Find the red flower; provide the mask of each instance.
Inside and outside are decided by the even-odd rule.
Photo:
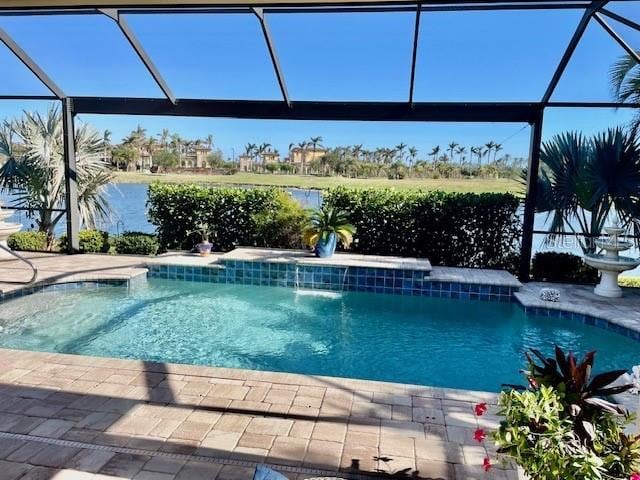
[[[482,416],[487,410],[487,404],[483,402],[483,403],[476,404],[474,408],[476,417],[477,416]]]
[[[491,461],[489,457],[488,456],[484,458],[483,463],[483,468],[485,472],[488,472],[492,467]],[[633,478],[632,480],[634,480]]]
[[[480,443],[484,441],[486,437],[486,434],[484,430],[479,428],[475,430],[474,434],[474,438],[477,442],[481,442]],[[634,480],[640,480],[640,479],[631,479]]]
[[[630,480],[640,480],[640,473],[633,473],[630,478]]]

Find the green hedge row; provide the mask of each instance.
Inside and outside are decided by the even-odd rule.
[[[598,282],[599,275],[598,270],[585,264],[582,257],[568,253],[550,252],[540,252],[535,254],[532,260],[532,276],[535,281],[539,281],[582,284],[593,284]]]
[[[232,188],[214,188],[192,185],[171,185],[155,183],[149,186],[147,206],[149,219],[157,228],[158,238],[162,249],[190,249],[201,240],[196,231],[198,224],[207,224],[213,232],[211,240],[215,250],[228,251],[237,246],[257,246],[279,248],[297,248],[302,246],[301,233],[307,218],[304,209],[284,191],[276,188],[254,189]]]
[[[137,232],[125,232],[120,235],[112,237],[106,232],[94,230],[82,230],[79,234],[80,253],[110,253],[146,255],[154,255],[160,250],[156,235]],[[24,231],[11,235],[7,243],[10,248],[17,251],[46,251],[46,233],[36,231]],[[67,248],[67,235],[62,235],[58,241],[58,249],[64,252]]]
[[[521,232],[521,222],[517,212],[520,201],[515,195],[492,193],[447,193],[439,191],[404,191],[369,189],[358,190],[338,188],[327,191],[324,200],[325,204],[346,211],[357,232],[351,249],[356,252],[367,254],[426,257],[435,265],[515,269],[517,265]]]

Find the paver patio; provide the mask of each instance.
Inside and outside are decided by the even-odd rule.
[[[487,450],[472,439],[477,427],[496,428],[495,394],[368,381],[244,370],[0,349],[0,479],[7,479],[221,479],[250,479],[257,463],[268,463],[291,478],[307,478],[322,475],[339,475],[346,478],[387,477],[437,479],[517,479],[516,471],[498,466],[486,474],[481,467],[485,454],[496,456],[490,443]],[[76,256],[29,254],[40,270],[40,281],[46,283],[105,278],[126,279],[145,274],[145,257],[93,255]],[[0,261],[0,292],[8,292],[22,287],[15,282],[29,275],[26,267],[14,261]],[[490,403],[490,414],[477,419],[472,406],[481,400]]]

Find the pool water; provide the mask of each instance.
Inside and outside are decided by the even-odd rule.
[[[349,292],[336,295],[323,295],[286,288],[198,283],[150,279],[139,286],[48,292],[40,293],[7,302],[0,307],[0,346],[12,348],[182,363],[358,378],[480,390],[497,391],[502,383],[521,383],[522,353],[531,346],[551,353],[554,343],[581,353],[591,349],[597,349],[596,369],[628,368],[640,362],[640,350],[636,341],[601,329],[562,319],[528,316],[516,304],[371,294]]]

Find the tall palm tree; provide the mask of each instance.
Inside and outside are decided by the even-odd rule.
[[[448,145],[449,148],[450,156],[452,163],[454,160],[454,154],[456,147],[458,147],[459,144],[457,142],[453,141]]]
[[[103,132],[102,145],[103,143],[103,159],[106,159],[108,151],[110,150],[111,144],[112,131],[105,129]]]
[[[168,141],[171,135],[169,130],[165,128],[158,134],[157,135],[160,139],[160,144],[162,148],[166,148],[168,144]]]
[[[360,157],[363,153],[363,145],[361,144],[357,144],[352,147],[352,152],[356,160],[360,160]]]
[[[457,146],[456,151],[456,152],[459,156],[459,162],[461,165],[463,164],[465,159],[464,155],[466,154],[466,147],[464,146]]]
[[[258,146],[256,150],[256,154],[261,160],[264,168],[265,159],[264,158],[264,154],[268,152],[271,146],[271,144],[265,142]]]
[[[254,161],[257,148],[257,145],[252,143],[247,143],[245,146],[245,155],[250,158],[249,163],[249,169],[251,172],[253,165],[253,161]]]
[[[491,162],[491,153],[493,150],[496,144],[495,143],[492,139],[491,141],[485,144],[484,146],[486,149],[486,154],[489,162],[490,160]]]
[[[440,147],[439,145],[435,147],[434,147],[430,153],[429,154],[431,157],[432,155],[432,162],[435,164],[437,160],[437,157],[440,151]]]
[[[496,160],[497,153],[503,149],[501,144],[495,143],[493,149],[494,147],[494,162],[495,164]]]
[[[12,191],[15,195],[15,206],[26,208],[29,216],[33,216],[39,231],[47,233],[47,248],[52,248],[55,241],[55,229],[65,213],[51,211],[64,206],[65,194],[63,123],[62,115],[58,106],[52,106],[46,114],[25,112],[22,118],[15,122],[5,122],[0,130],[0,153],[6,156],[7,160],[0,170],[0,191]],[[106,186],[111,181],[112,175],[108,164],[100,159],[104,139],[91,127],[85,123],[76,128],[75,137],[78,195],[81,224],[87,228],[96,228],[98,221],[109,218],[110,210],[106,193]],[[18,138],[22,147],[19,153],[13,149],[13,135]]]
[[[208,148],[211,150],[214,142],[214,137],[212,134],[208,134],[205,140]]]
[[[640,68],[637,62],[628,52],[612,65],[609,74],[610,83],[614,98],[617,102],[636,103],[640,103]],[[640,131],[640,112],[636,112],[630,124],[631,131],[631,135],[637,136]],[[635,51],[640,54],[640,49]]]
[[[312,137],[310,138],[309,145],[311,145],[313,153],[313,159],[315,160],[317,148],[322,146],[321,143],[324,139],[320,136],[316,136],[318,137]],[[303,170],[303,174],[305,170],[304,160],[305,162],[304,155],[303,157],[303,164],[302,166]]]
[[[395,150],[397,156],[399,161],[402,162],[404,159],[404,149],[405,149],[407,145],[402,142],[396,146],[394,150]]]
[[[489,150],[485,150],[485,147],[481,145],[476,148],[476,153],[478,157],[478,165],[481,166],[482,164],[482,157],[488,154]]]

